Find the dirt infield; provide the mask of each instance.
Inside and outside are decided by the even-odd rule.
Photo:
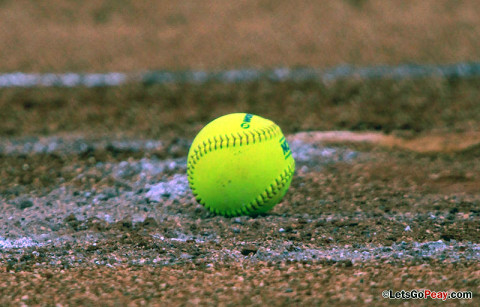
[[[326,85],[317,81],[295,82],[275,82],[264,80],[234,84],[211,82],[206,84],[132,85],[117,87],[83,88],[9,88],[0,90],[0,136],[46,136],[50,135],[103,137],[122,136],[143,139],[153,138],[165,140],[182,139],[192,139],[203,125],[221,115],[239,111],[260,114],[277,122],[286,133],[321,130],[347,130],[354,131],[373,130],[408,137],[427,132],[450,133],[480,131],[479,79],[437,78],[439,79],[393,80],[345,80]]]
[[[331,84],[262,81],[237,85],[211,83],[203,85],[186,84],[86,89],[6,89],[1,91],[0,156],[0,305],[166,305],[308,305],[357,303],[384,305],[406,301],[383,299],[381,291],[423,289],[435,291],[471,291],[474,299],[460,301],[476,305],[480,292],[480,194],[478,122],[478,80],[439,80],[406,81],[350,81]],[[288,136],[297,168],[291,187],[283,202],[264,216],[227,218],[212,215],[194,201],[186,180],[186,154],[191,141],[200,128],[216,116],[234,111],[248,111],[276,120]],[[421,300],[422,305],[434,305],[436,300]],[[458,304],[459,300],[449,300],[446,305]]]
[[[53,305],[58,302],[69,302],[73,305],[156,305],[160,306],[168,304],[189,306],[198,305],[204,306],[211,305],[225,306],[232,305],[263,306],[267,304],[278,306],[300,305],[304,306],[357,304],[362,305],[373,304],[377,305],[402,304],[401,300],[389,301],[380,297],[382,289],[411,289],[430,286],[437,289],[453,289],[478,287],[478,283],[472,281],[479,279],[478,271],[474,265],[441,264],[391,265],[386,264],[378,265],[361,264],[352,266],[344,263],[331,263],[321,264],[299,263],[275,264],[261,262],[254,265],[250,264],[217,265],[207,266],[189,264],[185,265],[157,268],[149,266],[141,267],[122,267],[110,268],[102,267],[66,270],[49,270],[39,269],[32,272],[12,273],[0,273],[2,285],[9,284],[8,291],[16,298],[12,301],[0,300],[2,304],[8,303],[21,304],[46,304]],[[414,300],[415,305],[439,305],[452,306],[467,302],[466,300],[443,301],[433,300]],[[453,274],[458,274],[458,279],[444,278]],[[38,290],[44,294],[39,299]]]
[[[47,3],[22,0],[10,1],[0,1],[0,30],[0,52],[2,56],[0,71],[47,72],[73,72],[139,71],[161,69],[218,69],[248,67],[269,67],[288,66],[329,67],[343,64],[366,65],[409,63],[450,63],[462,61],[478,61],[480,57],[479,22],[479,7],[477,1],[426,0],[418,2],[366,0],[310,1],[246,0],[231,2],[218,0],[205,3],[197,1],[92,1],[51,1]]]
[[[166,159],[155,158],[159,148],[135,145],[134,141],[98,142],[52,138],[40,144],[61,144],[56,147],[40,146],[32,139],[2,143],[4,149],[23,148],[26,154],[11,150],[2,158],[6,172],[22,170],[23,174],[1,176],[14,184],[4,183],[2,193],[2,223],[0,241],[1,304],[47,304],[64,303],[77,305],[92,304],[126,305],[130,303],[155,305],[174,304],[290,305],[339,304],[353,302],[388,304],[381,295],[383,290],[419,289],[472,291],[475,299],[479,294],[479,177],[478,148],[447,154],[431,153],[425,154],[399,150],[392,151],[370,144],[330,145],[320,142],[306,142],[301,133],[288,136],[297,162],[297,172],[285,200],[265,216],[228,218],[213,216],[195,202],[186,185],[185,160],[166,154]],[[186,145],[172,144],[165,151],[172,151]],[[51,176],[48,181],[38,181],[44,174]]]

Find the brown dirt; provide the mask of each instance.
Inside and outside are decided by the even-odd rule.
[[[177,138],[192,139],[203,125],[221,115],[236,112],[248,112],[270,118],[279,124],[285,133],[321,130],[375,130],[408,138],[423,133],[445,135],[459,132],[472,133],[480,130],[480,106],[477,101],[480,94],[479,78],[462,80],[452,79],[430,79],[395,81],[391,80],[374,80],[364,81],[346,80],[327,85],[316,82],[280,82],[261,81],[238,84],[225,84],[213,82],[204,85],[192,84],[158,85],[149,86],[133,85],[110,88],[74,88],[2,89],[0,95],[0,136],[84,135],[91,136],[125,136],[137,138],[155,138],[166,140]]]
[[[346,63],[361,65],[392,64],[409,62],[432,63],[448,63],[462,61],[478,61],[480,57],[479,22],[480,9],[476,1],[427,0],[416,2],[371,0],[307,1],[249,0],[229,2],[219,0],[206,3],[195,1],[92,1],[64,1],[34,2],[25,0],[7,1],[0,1],[0,71],[64,72],[69,71],[139,71],[157,69],[218,69],[246,67],[308,66],[327,67]]]
[[[314,83],[277,83],[265,81],[238,85],[213,84],[199,85],[133,86],[95,89],[10,89],[1,91],[0,104],[3,110],[0,127],[3,142],[47,136],[105,138],[130,137],[134,139],[153,138],[163,140],[165,145],[149,152],[121,150],[110,147],[98,150],[92,148],[82,153],[24,154],[0,155],[2,223],[10,227],[1,236],[19,237],[24,235],[50,233],[59,239],[46,245],[0,251],[0,305],[99,305],[198,305],[239,305],[402,304],[404,300],[392,301],[381,298],[382,290],[420,289],[473,291],[474,299],[461,302],[477,305],[480,292],[480,266],[478,262],[480,183],[478,132],[478,79],[466,80],[441,80],[341,82],[326,86]],[[202,126],[220,114],[242,110],[258,113],[277,121],[292,141],[301,140],[320,146],[329,140],[337,151],[350,149],[359,155],[353,160],[322,164],[315,160],[299,162],[292,185],[283,202],[265,216],[232,219],[210,215],[190,197],[152,202],[139,197],[128,203],[116,195],[145,193],[131,188],[128,178],[120,181],[103,172],[111,165],[124,161],[131,164],[145,158],[165,159],[185,156],[189,142]],[[81,218],[71,213],[82,208],[115,212],[121,218],[111,223],[96,217]],[[383,253],[383,257],[355,260],[334,258],[344,249],[354,254],[354,250]],[[308,251],[316,251],[321,256],[304,260],[288,260],[282,255],[297,255]],[[294,133],[298,130],[351,129],[358,132],[322,133]],[[429,244],[446,244],[445,251],[429,257]],[[82,194],[93,190],[107,200],[96,203]],[[61,190],[70,194],[46,202],[51,192]],[[140,213],[149,218],[142,222],[134,221],[131,215]],[[177,169],[166,174],[167,178],[185,170]],[[419,304],[432,305],[437,301],[425,300]],[[279,253],[276,258],[268,255],[273,251]],[[447,301],[451,306],[459,301]]]
[[[328,131],[324,132],[306,132],[297,134],[297,138],[306,142],[337,143],[361,143],[371,144],[393,149],[405,149],[411,151],[422,153],[445,153],[464,152],[477,147],[480,143],[480,132],[475,131],[471,131],[460,133],[425,133],[414,137],[404,138],[377,132],[361,132],[339,131]]]
[[[193,264],[161,268],[147,267],[140,268],[123,266],[114,268],[97,267],[67,270],[54,270],[36,269],[31,272],[23,272],[15,274],[0,272],[0,284],[4,290],[8,288],[14,298],[11,302],[0,298],[1,304],[54,305],[58,302],[69,302],[73,305],[105,305],[109,306],[144,305],[153,305],[157,306],[174,305],[263,306],[267,304],[278,306],[300,305],[305,306],[354,304],[359,305],[401,305],[403,300],[391,301],[384,299],[379,295],[383,289],[411,289],[420,288],[453,289],[461,287],[475,287],[480,277],[478,267],[473,264],[436,264],[428,265],[420,264],[408,266],[396,265],[374,265],[365,264],[357,265],[296,263],[278,264],[260,263],[255,265],[216,265],[209,267]],[[414,301],[415,305],[438,305],[437,300]],[[453,272],[461,275],[464,281],[448,278]],[[458,301],[440,302],[447,306],[458,306]],[[45,299],[38,299],[40,291]]]

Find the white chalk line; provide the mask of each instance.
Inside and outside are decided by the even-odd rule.
[[[185,82],[190,83],[204,83],[210,81],[216,81],[230,83],[250,82],[262,79],[268,79],[274,81],[300,81],[315,80],[326,82],[349,78],[364,79],[400,79],[430,77],[451,77],[464,78],[480,76],[480,62],[460,62],[459,63],[438,65],[407,64],[395,66],[378,65],[374,66],[360,67],[349,65],[342,65],[330,68],[321,69],[317,68],[291,68],[281,67],[269,70],[255,69],[238,69],[222,71],[153,71],[142,73],[128,73],[116,72],[83,74],[71,72],[65,73],[37,73],[15,72],[0,74],[0,88],[19,87],[73,87],[82,86],[86,87],[119,86],[128,83],[136,83],[157,84]]]

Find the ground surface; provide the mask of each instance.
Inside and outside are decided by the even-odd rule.
[[[6,89],[1,91],[0,152],[0,305],[69,303],[79,305],[104,303],[123,305],[132,302],[143,304],[302,305],[360,303],[405,303],[382,298],[382,290],[418,289],[472,291],[474,299],[460,302],[476,304],[480,292],[480,173],[478,129],[479,118],[478,101],[480,80],[350,81],[331,84],[258,82],[234,85],[212,83],[203,85],[130,86],[106,89]],[[194,201],[186,180],[186,153],[193,138],[202,126],[215,117],[233,111],[252,112],[276,120],[287,135],[297,164],[292,185],[283,202],[265,216],[228,218],[213,216]],[[352,130],[360,134],[313,132],[317,130]],[[422,300],[421,304],[435,304],[435,300]]]
[[[480,8],[476,0],[426,0],[422,1],[342,0],[329,1],[245,0],[235,2],[218,0],[205,3],[193,0],[177,1],[88,0],[81,3],[74,1],[56,1],[43,2],[23,0],[1,0],[0,5],[0,72],[20,71],[27,72],[83,72],[128,71],[133,72],[158,69],[219,69],[249,67],[305,66],[322,68],[344,64],[367,65],[410,63],[448,63],[464,61],[478,61],[480,55],[479,22]]]

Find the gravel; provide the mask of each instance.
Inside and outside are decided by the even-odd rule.
[[[392,280],[402,280],[407,289],[435,285],[443,289],[476,289],[475,270],[480,259],[478,195],[475,191],[475,175],[461,177],[457,168],[462,165],[474,174],[478,167],[473,160],[432,159],[404,152],[400,153],[307,141],[299,135],[288,136],[297,170],[285,199],[267,214],[255,217],[247,216],[228,218],[213,215],[196,202],[188,187],[185,156],[190,142],[182,140],[167,145],[163,141],[107,140],[74,138],[2,139],[0,146],[11,181],[0,197],[0,286],[8,290],[0,296],[0,303],[14,302],[31,305],[73,301],[80,305],[92,305],[105,301],[105,297],[119,299],[118,304],[140,298],[139,304],[163,301],[165,295],[169,301],[184,303],[195,293],[214,304],[227,301],[235,293],[244,292],[234,300],[251,306],[251,293],[266,293],[287,305],[295,304],[289,297],[309,305],[318,305],[325,296],[338,303],[336,292],[360,287],[365,302],[381,295],[376,283],[384,289],[392,288]],[[445,181],[462,179],[461,192],[444,193]],[[35,179],[45,175],[55,177],[39,186]]]
[[[192,213],[201,213],[198,217],[211,218],[210,214],[195,202],[189,189],[186,174],[186,157],[163,159],[143,157],[137,160],[99,162],[80,170],[75,179],[81,181],[94,170],[100,173],[102,178],[110,178],[114,186],[79,190],[69,185],[60,186],[45,195],[25,194],[12,199],[1,198],[5,203],[0,231],[0,247],[4,257],[15,250],[36,247],[59,247],[67,242],[76,243],[100,244],[110,237],[101,231],[91,233],[92,226],[110,229],[119,225],[127,229],[142,228],[147,221],[153,225],[195,225]],[[313,261],[318,260],[362,262],[412,258],[419,259],[433,258],[452,261],[471,260],[480,260],[478,243],[449,241],[415,242],[394,242],[388,246],[371,244],[339,245],[312,248],[309,244],[295,244],[278,239],[254,245],[248,242],[236,241],[236,248],[223,248],[214,256],[209,256],[211,260],[234,261],[246,257],[252,261]],[[48,138],[31,140],[11,140],[0,143],[1,150],[8,155],[27,154],[31,155],[58,152],[69,155],[82,153],[89,148],[94,151],[113,146],[123,151],[144,151],[155,150],[163,142],[149,140],[141,142],[129,140],[115,141],[94,141],[75,139]],[[354,163],[371,158],[367,152],[360,152],[344,147],[331,147],[316,143],[307,143],[292,136],[289,140],[297,164],[298,176],[307,176],[312,172],[319,172],[324,167],[341,163]],[[200,245],[210,242],[223,242],[220,226],[196,235],[174,230],[164,233],[153,232],[148,235],[152,242],[169,243],[179,243],[194,242]],[[427,219],[445,219],[449,216],[429,213],[383,214],[388,219],[401,224],[403,232],[412,232],[412,225],[418,225],[419,221]],[[288,218],[272,215],[263,221],[265,230],[271,229],[286,237],[295,232],[291,226],[277,227],[273,226],[288,223]],[[237,217],[228,221],[222,217],[213,218],[236,226],[230,228],[233,234],[241,235],[255,219],[248,217]],[[343,223],[345,217],[341,212],[329,215],[324,214],[320,217],[305,215],[306,223]],[[187,252],[178,255],[178,261],[191,261],[194,257]],[[368,212],[358,212],[354,220],[370,220]],[[325,242],[333,242],[334,238],[324,235]],[[67,234],[72,229],[80,233],[74,236]],[[137,263],[136,257],[132,254],[131,263]],[[161,261],[169,264],[173,257]],[[467,215],[467,220],[476,217]],[[142,264],[151,263],[145,259]],[[351,222],[353,226],[359,222]]]

